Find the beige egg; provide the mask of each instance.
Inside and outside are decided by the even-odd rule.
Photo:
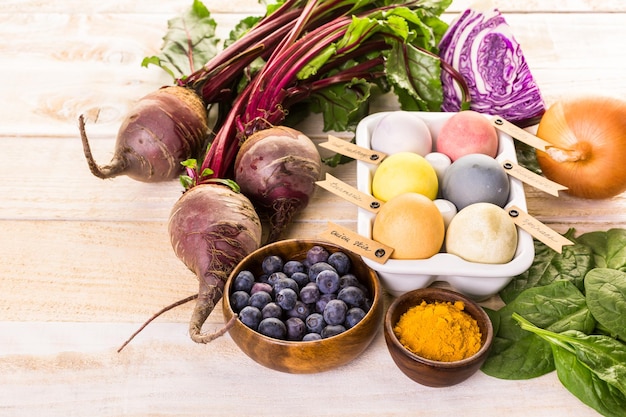
[[[513,259],[517,246],[517,227],[506,211],[497,205],[489,203],[476,203],[468,206],[459,211],[452,219],[447,230],[445,245],[447,252],[458,256],[470,262],[493,264],[500,264],[507,263]]]

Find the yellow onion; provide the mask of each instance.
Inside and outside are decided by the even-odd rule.
[[[545,176],[551,180],[568,187],[568,193],[574,196],[593,199],[600,199],[612,197],[626,191],[626,102],[615,98],[603,97],[581,97],[576,99],[562,100],[549,107],[542,117],[538,127],[537,136],[553,145],[544,151],[536,151],[537,160]]]

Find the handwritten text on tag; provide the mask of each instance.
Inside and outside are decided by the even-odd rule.
[[[327,142],[320,143],[319,146],[333,151],[345,156],[373,164],[379,164],[387,155],[383,153],[371,150],[351,143],[347,141],[331,135],[329,135]]]
[[[320,234],[320,237],[328,241],[376,262],[383,264],[388,260],[394,249],[377,242],[366,238],[356,233],[351,230],[331,222],[328,222],[328,226],[326,230]]]
[[[502,164],[503,167],[508,174],[533,187],[555,196],[559,197],[559,191],[569,189],[567,187],[552,181],[525,168],[506,159]]]
[[[384,203],[381,201],[376,199],[370,195],[362,192],[328,173],[327,172],[325,180],[315,182],[317,185],[338,196],[362,208],[374,213],[377,213]]]
[[[531,234],[531,235],[559,253],[562,253],[562,246],[571,245],[575,244],[563,236],[537,220],[516,206],[512,206],[508,208],[508,213],[516,225]]]

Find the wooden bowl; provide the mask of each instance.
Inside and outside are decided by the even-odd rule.
[[[375,272],[362,261],[361,257],[335,245],[320,241],[291,239],[275,242],[260,248],[243,259],[231,273],[225,287],[223,299],[223,313],[226,324],[234,314],[230,304],[231,284],[235,276],[242,270],[251,270],[256,276],[260,274],[262,260],[269,255],[279,255],[286,261],[292,259],[301,260],[305,259],[307,251],[315,245],[323,246],[330,253],[342,251],[350,257],[352,265],[352,271],[367,288],[372,301],[370,309],[362,320],[354,327],[338,335],[321,340],[309,341],[287,341],[267,337],[249,328],[238,319],[229,330],[229,334],[242,351],[259,364],[281,372],[301,374],[323,372],[344,365],[359,356],[369,345],[379,329],[383,316],[382,288]]]
[[[396,299],[392,302],[386,314],[384,322],[384,333],[386,344],[394,362],[403,373],[414,381],[426,386],[437,387],[444,387],[457,384],[465,380],[478,371],[486,359],[493,340],[493,326],[486,312],[473,300],[457,292],[437,287],[428,287],[407,292]],[[478,352],[466,359],[450,362],[434,361],[419,356],[413,353],[401,344],[393,330],[402,314],[412,307],[420,304],[423,300],[428,303],[437,301],[450,302],[461,301],[465,302],[465,311],[476,320],[480,329],[482,338],[482,345]]]

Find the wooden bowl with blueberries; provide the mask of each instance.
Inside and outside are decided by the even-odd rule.
[[[370,344],[379,330],[383,316],[382,290],[376,273],[363,262],[361,257],[338,246],[323,241],[290,239],[272,243],[260,248],[243,259],[231,273],[225,287],[223,299],[223,311],[225,323],[232,322],[228,333],[244,353],[259,364],[281,372],[302,374],[322,372],[344,365],[358,357]]]

